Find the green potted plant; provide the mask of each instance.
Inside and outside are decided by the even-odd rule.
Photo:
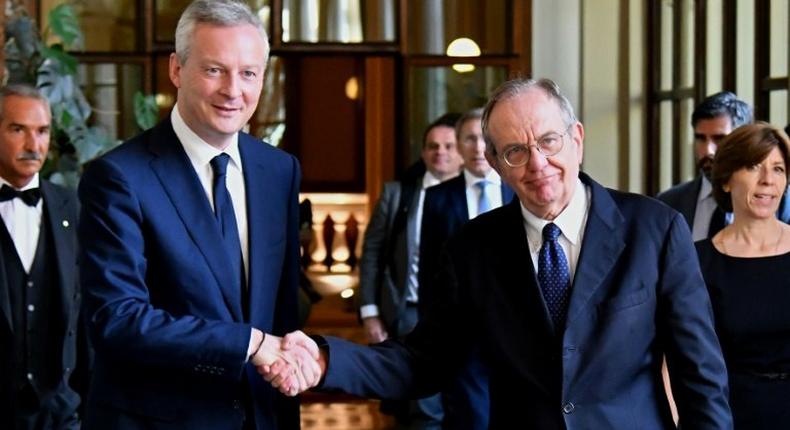
[[[62,3],[47,12],[47,27],[40,33],[38,27],[19,0],[9,0],[6,7],[5,42],[5,77],[8,83],[27,83],[37,86],[49,100],[52,112],[52,139],[49,158],[42,172],[44,176],[57,183],[72,187],[77,185],[82,165],[117,144],[101,127],[91,125],[90,120],[93,111],[76,79],[78,60],[67,51],[83,49],[84,39],[74,7],[69,3]],[[135,117],[142,130],[154,125],[157,118],[157,107],[153,96],[144,96],[139,92],[135,97]]]

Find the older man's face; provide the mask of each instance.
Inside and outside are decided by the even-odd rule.
[[[49,148],[51,116],[47,104],[40,100],[32,98],[13,95],[5,97],[3,104],[3,116],[0,122],[0,175],[14,187],[21,188],[28,184],[35,174],[39,172],[45,162]]]
[[[515,191],[523,205],[536,216],[550,220],[555,218],[568,204],[576,187],[579,169],[583,156],[583,128],[580,123],[568,124],[564,122],[559,104],[539,88],[532,88],[514,97],[499,102],[490,114],[488,129],[496,150],[495,158],[489,160],[506,183]],[[529,162],[519,167],[512,167],[505,163],[501,154],[511,146],[524,144],[531,145]],[[563,148],[556,154],[549,157],[545,156],[537,150],[535,141],[551,133],[562,134]]]

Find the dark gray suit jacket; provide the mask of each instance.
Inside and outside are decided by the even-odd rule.
[[[414,224],[419,194],[418,179],[414,179],[407,181],[395,181],[385,183],[382,193],[372,215],[365,234],[360,265],[359,306],[375,304],[387,331],[397,336],[406,335],[397,331],[399,319],[403,313],[406,303],[408,267],[408,240],[409,224]],[[408,200],[407,205],[402,207],[401,200],[404,187],[411,187],[406,192],[410,196],[405,196]],[[406,212],[400,216],[406,219],[398,219],[399,211]]]

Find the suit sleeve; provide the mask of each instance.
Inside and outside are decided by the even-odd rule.
[[[375,207],[364,236],[360,266],[359,305],[379,305],[379,292],[383,277],[383,268],[386,264],[385,260],[387,253],[389,232],[391,228],[390,221],[393,217],[392,209],[398,202],[398,194],[395,184],[386,184],[381,196]]]
[[[211,366],[213,371],[224,377],[237,379],[245,361],[251,328],[249,324],[204,319],[187,314],[174,315],[152,305],[146,282],[147,255],[156,251],[147,248],[145,233],[146,222],[138,198],[120,168],[108,159],[100,159],[91,163],[81,179],[79,194],[82,205],[79,229],[81,246],[80,277],[84,298],[84,309],[91,342],[96,351],[121,363],[125,362],[191,372]]]
[[[431,303],[431,308],[426,316],[421,318],[413,331],[403,341],[392,339],[370,346],[363,346],[339,339],[326,337],[329,350],[328,366],[323,388],[331,390],[337,390],[364,397],[391,399],[419,398],[441,391],[466,361],[476,332],[471,325],[469,298],[461,292],[457,268],[467,266],[462,257],[463,251],[454,254],[448,251],[442,253],[435,287],[444,300]],[[463,248],[454,242],[448,249]]]
[[[681,426],[685,428],[706,429],[719,429],[732,428],[732,420],[728,400],[728,385],[726,369],[718,339],[715,332],[711,305],[698,264],[698,260],[686,223],[679,214],[675,214],[666,241],[662,264],[662,277],[659,306],[660,332],[666,343],[666,355],[674,397],[677,404]]]
[[[288,205],[288,220],[286,253],[281,275],[275,310],[273,329],[273,334],[281,336],[298,329],[297,315],[299,279],[301,268],[299,264],[299,195],[301,176],[299,164],[295,157],[290,157],[292,165],[290,183],[290,195]],[[299,414],[299,401],[297,397],[275,396],[274,401],[279,421],[278,423],[281,429],[300,429]],[[268,384],[263,380],[256,378],[250,385]]]

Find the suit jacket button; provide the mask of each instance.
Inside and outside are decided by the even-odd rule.
[[[570,414],[574,412],[575,406],[572,402],[568,402],[564,404],[562,409],[563,413],[568,414]]]
[[[240,400],[233,400],[232,404],[233,408],[234,409],[238,410],[242,409],[242,404]]]

